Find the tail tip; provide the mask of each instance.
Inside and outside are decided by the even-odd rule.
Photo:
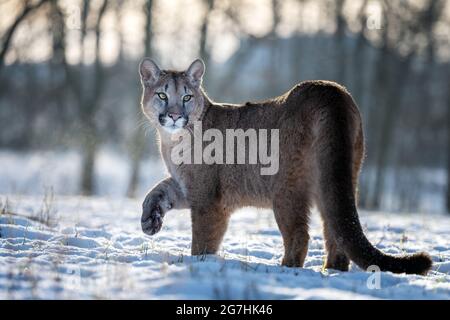
[[[424,252],[420,252],[412,255],[409,258],[410,262],[411,262],[409,267],[407,271],[407,273],[414,274],[425,275],[429,272],[432,267],[432,260],[429,254]]]

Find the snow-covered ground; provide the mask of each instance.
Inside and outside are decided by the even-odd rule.
[[[55,299],[72,298],[200,299],[422,299],[450,299],[450,217],[438,215],[371,213],[362,213],[361,218],[370,240],[386,252],[393,254],[423,250],[433,255],[434,267],[428,276],[380,274],[378,290],[375,275],[364,272],[353,265],[348,273],[322,269],[324,251],[319,217],[315,212],[311,224],[311,239],[305,267],[291,269],[279,266],[283,251],[282,240],[271,212],[245,208],[234,215],[220,253],[214,256],[190,257],[190,219],[188,211],[174,211],[167,214],[162,232],[153,237],[147,237],[140,230],[140,202],[115,198],[45,197],[2,195],[1,199],[3,211],[0,217],[0,299],[39,298]]]
[[[311,222],[311,240],[305,269],[290,269],[279,266],[283,251],[282,240],[271,212],[247,208],[234,215],[220,253],[216,256],[190,257],[190,217],[188,211],[174,211],[167,214],[162,232],[153,237],[146,237],[140,229],[141,202],[147,189],[163,177],[165,169],[159,160],[148,160],[143,163],[143,175],[138,191],[140,201],[124,199],[129,175],[128,158],[103,150],[99,155],[96,167],[96,177],[98,198],[75,197],[79,183],[80,156],[75,152],[34,152],[22,154],[0,150],[0,299],[37,298],[60,299],[64,298],[209,299],[355,299],[375,298],[400,299],[450,299],[450,217],[425,210],[420,214],[361,213],[361,218],[371,241],[385,251],[396,255],[405,252],[427,251],[432,255],[434,262],[433,271],[426,277],[382,273],[379,278],[354,266],[346,273],[322,269],[324,254],[320,220],[316,212]],[[440,202],[436,200],[438,211],[442,211]],[[379,280],[380,289],[374,288]]]

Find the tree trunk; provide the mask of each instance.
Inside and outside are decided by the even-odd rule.
[[[144,153],[145,143],[146,138],[144,132],[141,130],[137,129],[133,139],[134,140],[133,147],[131,151],[131,169],[130,180],[128,185],[127,196],[130,197],[135,197],[139,184],[139,180],[141,172],[141,164]]]
[[[108,5],[108,0],[104,0],[99,10],[95,26],[95,59],[94,68],[95,72],[92,87],[92,94],[88,95],[88,97],[80,106],[81,118],[85,136],[82,143],[83,155],[82,175],[81,186],[81,191],[83,195],[93,195],[95,191],[94,189],[95,165],[97,152],[100,144],[100,140],[95,119],[99,106],[103,92],[105,87],[106,79],[105,71],[101,63],[100,52],[101,23]]]
[[[89,196],[95,194],[94,177],[95,169],[95,165],[97,150],[97,144],[94,140],[91,143],[87,142],[83,147],[83,151],[82,168],[81,191],[82,195]]]
[[[366,107],[365,102],[364,83],[366,71],[366,66],[367,64],[365,60],[366,56],[366,52],[365,49],[367,44],[367,40],[365,34],[366,23],[367,17],[365,10],[367,8],[368,0],[365,0],[359,12],[358,17],[361,26],[353,53],[354,64],[352,88],[355,99],[359,106],[362,111],[363,115],[365,115]]]
[[[371,159],[375,158],[378,153],[379,142],[382,138],[378,127],[381,122],[383,113],[387,112],[385,106],[387,105],[385,96],[389,86],[390,77],[391,71],[388,64],[390,60],[390,55],[388,34],[390,27],[387,18],[383,20],[381,47],[378,50],[376,61],[374,62],[373,75],[370,85],[372,89],[370,98],[368,101],[366,132],[367,133],[366,140],[367,144],[371,148],[367,148],[368,158]],[[379,161],[370,161],[371,166],[375,169],[375,174],[370,174],[364,185],[360,188],[365,190],[361,193],[360,202],[362,206],[368,209],[376,209],[379,204],[375,190],[380,190],[380,182],[378,171],[383,170],[377,167]],[[383,6],[384,14],[388,13],[387,8]]]
[[[368,158],[373,159],[380,151],[378,148],[380,145],[379,141],[382,140],[380,131],[378,127],[381,122],[382,113],[386,112],[386,104],[385,93],[388,89],[389,73],[389,68],[387,63],[389,60],[389,55],[387,47],[381,48],[376,62],[375,63],[375,74],[372,83],[373,92],[369,104],[366,129],[367,135],[366,140],[368,145],[371,147],[368,151]],[[375,209],[379,206],[378,199],[379,195],[376,195],[376,189],[379,192],[381,186],[378,172],[383,169],[377,167],[379,162],[379,161],[370,162],[376,173],[374,175],[370,175],[367,182],[367,187],[361,186],[366,190],[361,194],[360,201],[361,205],[368,209]]]
[[[412,54],[407,57],[405,61],[395,63],[395,66],[391,64],[391,68],[395,69],[394,80],[393,82],[396,86],[391,85],[384,110],[386,111],[380,123],[381,127],[380,129],[381,135],[378,144],[376,161],[375,165],[376,171],[376,179],[372,202],[370,205],[372,209],[380,209],[383,194],[386,175],[386,171],[388,168],[388,160],[390,155],[391,147],[393,143],[393,135],[395,128],[396,116],[401,105],[403,96],[406,88],[407,88],[407,83],[411,70],[411,65],[413,57]]]
[[[130,151],[131,161],[131,166],[130,179],[128,184],[127,193],[127,197],[135,197],[138,187],[141,169],[141,164],[144,153],[146,137],[144,132],[141,127],[137,127],[132,137]],[[144,45],[144,55],[149,58],[152,54],[152,41],[153,35],[152,28],[153,30],[152,22],[153,0],[147,0],[144,6],[144,9],[146,13],[146,17]],[[139,89],[136,93],[136,99],[135,104],[137,107],[137,111],[140,116],[142,113],[140,107],[140,97],[141,93],[138,81],[136,84]],[[139,117],[136,118],[136,124],[139,120]]]
[[[450,215],[450,72],[448,75],[448,86],[449,90],[447,92],[447,106],[448,104],[447,111],[447,162],[447,199],[446,203],[447,207],[447,211]],[[450,69],[450,64],[449,67]]]
[[[199,52],[200,56],[206,64],[208,64],[210,56],[210,52],[207,47],[207,41],[209,22],[209,17],[212,10],[214,6],[214,0],[205,0],[207,8],[206,9],[203,19],[200,32],[200,37]]]
[[[336,71],[335,80],[339,83],[347,85],[347,61],[345,37],[346,29],[347,25],[346,20],[344,14],[344,10],[345,0],[336,0],[335,17],[336,24],[335,39],[335,46],[337,58],[336,59]]]

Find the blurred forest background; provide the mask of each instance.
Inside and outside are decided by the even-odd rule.
[[[212,99],[236,103],[262,99],[282,94],[298,82],[309,79],[335,80],[345,85],[353,95],[363,113],[367,146],[367,154],[360,187],[360,204],[363,208],[409,211],[450,211],[449,173],[450,81],[450,1],[440,0],[180,0],[173,1],[152,0],[0,0],[0,149],[27,157],[36,152],[55,150],[59,152],[74,151],[79,157],[77,194],[98,195],[100,187],[97,178],[99,152],[106,149],[125,160],[126,187],[123,196],[142,196],[139,185],[148,173],[141,165],[145,159],[158,159],[153,130],[149,130],[139,108],[141,90],[137,68],[140,58],[150,55],[165,68],[186,68],[195,57],[202,57],[208,66],[204,84]],[[8,166],[5,155],[0,161],[0,166]],[[66,159],[61,158],[67,168],[71,168]]]

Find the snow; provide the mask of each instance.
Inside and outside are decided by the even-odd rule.
[[[16,152],[0,150],[0,193],[9,194],[42,195],[47,189],[52,189],[56,195],[73,195],[78,193],[80,182],[81,155],[73,151],[33,151],[20,153]],[[128,156],[103,148],[98,155],[95,168],[95,192],[101,196],[122,196],[126,194],[130,170]],[[138,186],[138,193],[143,196],[149,188],[163,177],[166,171],[160,160],[153,158],[142,162],[142,169],[143,176]]]
[[[0,299],[101,299],[124,298],[149,299],[450,299],[450,217],[442,215],[410,214],[392,214],[381,212],[361,212],[361,219],[369,239],[384,251],[393,254],[426,251],[432,255],[434,267],[428,276],[381,273],[379,290],[370,285],[376,274],[367,273],[352,265],[349,273],[323,269],[324,252],[319,215],[314,211],[311,223],[311,238],[308,254],[304,268],[287,268],[280,266],[283,250],[282,241],[271,211],[245,208],[233,216],[221,250],[217,255],[194,257],[190,256],[190,243],[191,239],[189,211],[171,211],[165,218],[165,223],[161,232],[152,237],[145,236],[140,229],[141,201],[112,197],[88,198],[56,195],[53,200],[39,196],[0,195],[1,207],[6,209],[0,216]]]

